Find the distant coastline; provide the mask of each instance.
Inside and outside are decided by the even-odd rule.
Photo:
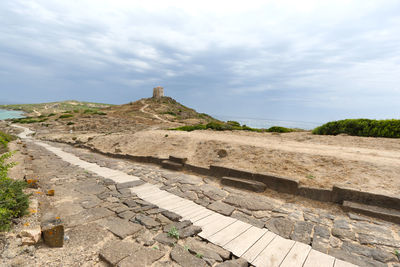
[[[313,122],[288,121],[282,120],[263,119],[251,118],[240,118],[232,116],[215,115],[211,115],[215,118],[223,121],[227,121],[231,120],[236,121],[243,125],[244,124],[250,127],[255,128],[268,128],[274,126],[280,126],[290,128],[297,128],[307,130],[311,130],[321,125],[323,123]]]
[[[24,113],[23,111],[19,111],[11,110],[0,109],[0,120],[10,119],[15,118],[20,118],[24,117]]]

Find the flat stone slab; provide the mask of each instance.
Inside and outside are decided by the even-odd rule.
[[[230,205],[226,204],[222,202],[217,201],[207,206],[208,209],[212,210],[224,215],[229,216],[230,216],[235,209],[235,208]]]
[[[111,232],[120,238],[123,239],[128,236],[132,235],[144,229],[141,225],[130,222],[127,220],[122,219],[114,217],[113,218],[109,218],[101,220],[97,223],[105,227]]]
[[[141,247],[137,250],[131,255],[125,258],[119,262],[117,266],[120,267],[133,267],[131,266],[139,267],[143,267],[150,266],[156,261],[164,256],[164,253],[157,249],[154,249],[145,247]]]
[[[135,243],[124,241],[113,241],[108,243],[107,243],[104,248],[100,251],[99,255],[100,259],[101,259],[106,262],[112,266],[114,266],[119,262],[125,258],[131,255],[137,251],[139,246]]]
[[[220,182],[224,185],[230,186],[238,188],[252,191],[257,192],[264,192],[266,188],[266,184],[265,184],[261,182],[238,178],[228,177],[222,177]]]
[[[66,226],[70,227],[94,221],[103,218],[110,216],[115,215],[115,213],[103,207],[95,207],[97,208],[88,209],[81,212],[65,218]]]
[[[170,254],[171,259],[178,263],[180,265],[184,267],[194,267],[192,266],[200,267],[204,267],[208,266],[206,262],[203,260],[193,255],[180,245],[176,245],[172,250]]]
[[[382,219],[396,223],[400,223],[400,211],[398,210],[391,209],[380,207],[369,205],[359,203],[348,201],[344,201],[343,204],[342,208],[347,211],[351,211],[378,218]]]
[[[226,203],[237,207],[238,207],[246,209],[253,211],[262,210],[272,210],[276,207],[275,206],[274,200],[270,200],[266,198],[260,198],[259,196],[255,195],[254,196],[250,195],[245,195],[231,194],[222,201]]]

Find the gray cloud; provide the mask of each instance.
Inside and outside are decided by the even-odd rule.
[[[34,102],[73,99],[118,103],[125,103],[151,94],[151,88],[162,84],[169,95],[200,111],[215,114],[308,121],[323,121],[348,117],[390,118],[399,116],[397,105],[400,100],[400,5],[397,1],[300,1],[256,1],[247,5],[224,1],[216,3],[209,1],[192,6],[184,1],[169,5],[161,1],[134,4],[130,1],[117,2],[84,0],[77,3],[64,0],[53,2],[41,0],[0,2],[0,89],[7,93],[8,102]]]

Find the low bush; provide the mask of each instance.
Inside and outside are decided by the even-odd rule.
[[[100,115],[107,115],[107,114],[101,111],[94,109],[85,109],[83,112],[83,114],[87,114]]]
[[[270,132],[284,133],[293,132],[294,130],[289,128],[277,126],[273,126],[271,127],[265,131]]]
[[[382,120],[360,119],[345,119],[347,120],[342,120],[330,122],[316,128],[312,132],[313,134],[326,135],[331,135],[346,134],[354,136],[375,137],[400,138],[400,120]]]
[[[11,152],[7,152],[0,155],[0,231],[6,231],[10,229],[11,222],[12,218],[19,217],[25,215],[29,206],[29,200],[28,196],[22,191],[26,186],[26,182],[14,180],[8,177],[8,170],[14,166],[14,163],[6,163],[6,160],[10,158],[12,154]]]
[[[73,117],[73,114],[62,114],[64,115],[60,115],[59,118],[62,119],[69,118]]]

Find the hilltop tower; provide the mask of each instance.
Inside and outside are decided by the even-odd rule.
[[[164,97],[164,88],[160,86],[153,88],[153,98],[157,99],[161,99],[159,98]]]

